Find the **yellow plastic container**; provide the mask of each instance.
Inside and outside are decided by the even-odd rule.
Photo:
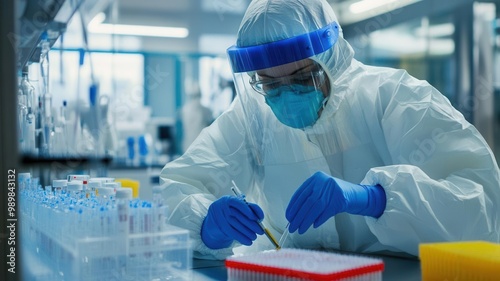
[[[480,281],[500,280],[500,244],[482,241],[470,241],[466,242],[430,243],[419,245],[422,274],[422,280],[452,280],[456,281],[463,280],[469,281],[473,280]]]
[[[115,179],[116,182],[120,182],[123,189],[124,188],[131,188],[132,190],[132,192],[133,198],[137,198],[139,195],[140,182],[130,179],[124,178],[120,178],[122,179]]]

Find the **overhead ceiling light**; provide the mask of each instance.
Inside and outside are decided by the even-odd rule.
[[[415,32],[417,36],[424,37],[428,36],[431,37],[444,37],[453,35],[455,30],[455,26],[451,23],[444,23],[442,24],[433,25],[426,27],[419,27],[415,29]]]
[[[100,24],[103,23],[106,18],[106,17],[105,13],[101,12],[97,14],[96,14],[88,24],[88,28],[92,27],[90,26],[95,26]]]
[[[113,24],[102,23],[105,19],[104,12],[97,15],[89,22],[88,27],[89,32],[95,33],[106,34],[128,35],[137,36],[166,37],[183,38],[189,36],[189,31],[187,28],[175,27],[148,26],[140,25],[135,25]]]
[[[366,12],[386,5],[395,2],[400,1],[398,0],[364,0],[351,4],[349,7],[350,12],[356,14],[358,14]]]
[[[93,26],[89,27],[89,31],[93,33],[109,34],[126,35],[144,36],[161,37],[165,37],[184,38],[188,36],[189,32],[187,28],[164,27],[154,26],[128,25],[116,24],[101,24],[97,26]]]
[[[349,0],[345,1],[339,3],[337,8],[340,10],[339,17],[339,21],[345,24],[344,25],[358,22],[384,14],[421,1],[423,0]]]
[[[389,12],[396,9],[409,5],[413,3],[421,1],[422,0],[363,0],[350,4],[348,9],[351,14],[363,14],[363,13],[376,11],[383,12]],[[380,11],[382,7],[386,11]]]

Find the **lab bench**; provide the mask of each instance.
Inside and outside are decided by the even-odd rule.
[[[384,270],[382,274],[382,281],[399,281],[403,280],[408,281],[421,281],[421,275],[420,262],[416,257],[415,259],[398,257],[375,255],[370,255],[371,257],[380,258],[384,261]],[[198,281],[219,280],[227,280],[227,272],[223,261],[193,259],[193,271],[192,280]]]
[[[382,281],[398,281],[402,280],[409,281],[417,281],[421,280],[421,276],[420,261],[414,257],[414,259],[388,256],[370,255],[371,257],[380,258],[384,261],[384,270],[382,274]],[[193,259],[191,276],[190,280],[197,281],[223,280],[227,280],[227,272],[223,260],[211,260]],[[36,257],[29,252],[24,252],[23,258],[25,259],[24,265],[28,268],[24,268],[24,280],[34,280],[33,277],[44,275],[49,270],[47,265],[41,260],[36,261]],[[345,255],[349,253],[341,253]]]

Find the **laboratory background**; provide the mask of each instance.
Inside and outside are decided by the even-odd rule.
[[[14,234],[17,240],[15,264],[19,274],[9,274],[6,267],[4,280],[130,280],[115,278],[118,273],[136,280],[163,280],[156,277],[169,275],[174,281],[187,277],[196,280],[218,280],[208,273],[194,271],[187,233],[161,222],[168,210],[156,193],[161,169],[169,162],[181,156],[201,131],[229,107],[236,94],[226,49],[236,43],[236,33],[250,0],[2,0],[0,11],[0,114],[1,178],[3,189],[1,206],[12,206],[17,222]],[[480,131],[500,163],[500,1],[440,0],[329,0],[343,29],[343,36],[354,48],[355,58],[366,64],[404,69],[410,74],[433,85]],[[125,229],[111,214],[122,212],[120,200],[134,200],[135,205],[127,210],[129,217],[138,220],[136,230]],[[86,198],[90,205],[81,208],[55,199],[64,186],[74,198]],[[8,181],[16,175],[15,201],[8,193]],[[120,266],[124,252],[138,254],[125,267]],[[120,241],[133,234],[136,238],[124,250]],[[106,210],[106,200],[116,200],[116,210]],[[2,209],[2,222],[8,222],[10,214]],[[2,242],[2,253],[8,253],[9,246]],[[177,245],[174,249],[162,242],[167,240]],[[102,240],[90,241],[81,237],[95,237]],[[157,259],[147,261],[151,254]],[[118,272],[124,268],[128,273]]]

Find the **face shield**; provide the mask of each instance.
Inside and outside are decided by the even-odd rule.
[[[245,111],[252,118],[253,113],[260,112],[255,107],[267,106],[281,123],[292,128],[301,129],[313,125],[319,117],[322,109],[329,97],[330,88],[328,76],[324,68],[315,61],[314,57],[333,47],[339,36],[339,26],[334,22],[322,28],[309,33],[282,40],[260,45],[245,47],[238,47],[234,46],[228,49],[228,54],[234,75],[236,89]]]
[[[266,162],[266,151],[272,150],[283,156],[278,162],[291,162],[302,161],[306,158],[315,158],[321,156],[298,149],[280,151],[286,148],[285,143],[296,143],[304,135],[300,133],[304,128],[315,125],[330,94],[330,79],[326,69],[315,57],[332,48],[338,40],[340,28],[336,22],[332,23],[312,32],[265,44],[246,47],[232,46],[227,52],[233,72],[236,90],[238,95],[235,101],[241,109],[245,120],[245,128],[252,150],[256,152],[257,162]]]

